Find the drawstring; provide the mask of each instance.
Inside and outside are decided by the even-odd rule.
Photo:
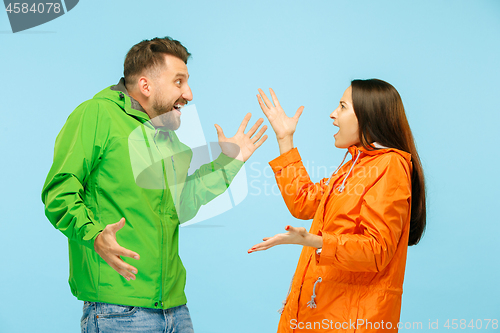
[[[286,304],[286,299],[282,301],[282,306],[278,311],[281,315],[284,310],[284,308]],[[294,276],[293,276],[291,281],[290,283],[289,290],[287,294],[287,299],[289,294],[290,294],[293,282],[293,280]]]
[[[316,297],[315,291],[317,284],[318,283],[322,282],[322,278],[320,276],[316,281],[313,288],[313,293],[311,297],[311,302],[310,300],[307,304],[308,307],[312,308],[316,308],[316,304],[314,300]]]
[[[344,191],[345,187],[345,183],[347,179],[347,178],[352,171],[361,154],[361,150],[359,150],[356,158],[348,173],[345,177],[341,186],[338,187],[338,191],[341,193]],[[336,169],[331,178],[327,180],[325,184],[328,185],[332,177],[339,171],[343,164],[349,152],[350,151],[347,151],[341,163],[337,169]],[[378,149],[388,149],[388,147],[382,145],[376,142],[372,142],[373,146]]]
[[[346,158],[349,153],[349,151],[347,151],[342,161],[339,166],[334,172],[333,174],[336,174],[342,166]]]
[[[334,172],[332,176],[332,177],[331,177],[326,181],[325,185],[328,185],[331,179],[338,171],[342,166],[349,152],[347,151],[342,161],[339,166]]]
[[[347,179],[349,175],[352,171],[354,167],[360,156],[361,152],[362,151],[359,151],[356,158],[349,171],[345,177],[340,187],[338,187],[338,191],[341,193],[343,192],[345,188],[345,184]]]

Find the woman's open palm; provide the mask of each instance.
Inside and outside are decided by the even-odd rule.
[[[260,95],[257,95],[260,106],[265,115],[268,119],[272,127],[276,134],[278,140],[285,138],[294,134],[299,118],[301,115],[304,107],[302,106],[298,109],[293,117],[288,117],[280,105],[278,100],[273,90],[270,87],[270,93],[274,104],[269,100],[267,96],[262,90],[263,89],[258,89]]]

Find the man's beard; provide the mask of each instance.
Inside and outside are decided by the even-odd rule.
[[[153,100],[152,108],[155,115],[155,120],[152,120],[153,125],[156,127],[162,127],[167,130],[177,130],[180,126],[180,116],[173,107],[177,102],[170,104],[160,102],[161,96]]]

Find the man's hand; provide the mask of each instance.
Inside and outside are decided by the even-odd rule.
[[[263,242],[253,246],[248,252],[249,253],[266,250],[276,245],[285,244],[296,244],[313,247],[320,248],[322,247],[322,238],[321,236],[308,233],[306,229],[302,227],[296,228],[289,226],[284,227],[289,232],[275,235],[276,236],[263,238]]]
[[[267,129],[265,124],[255,136],[253,136],[263,122],[262,118],[259,119],[246,134],[244,132],[251,117],[251,113],[248,113],[243,120],[236,134],[230,138],[225,137],[222,129],[219,125],[215,124],[217,131],[219,144],[224,154],[230,157],[235,158],[241,161],[246,162],[254,152],[258,148],[265,142],[268,136],[266,135],[262,136]]]
[[[133,258],[139,260],[140,258],[138,254],[120,246],[116,240],[116,232],[122,228],[125,224],[125,218],[123,218],[118,222],[113,224],[107,225],[103,231],[97,236],[94,242],[94,249],[101,257],[104,260],[115,270],[121,275],[129,281],[130,279],[135,280],[135,275],[138,272],[136,268],[124,262],[120,257],[120,256]]]

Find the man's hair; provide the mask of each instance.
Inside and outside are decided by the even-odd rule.
[[[127,54],[124,63],[124,76],[126,85],[132,84],[134,79],[145,71],[153,70],[154,71],[165,65],[165,55],[168,54],[177,57],[187,64],[187,60],[191,55],[186,48],[178,41],[167,36],[163,38],[154,38],[150,40],[144,40],[132,47]]]

